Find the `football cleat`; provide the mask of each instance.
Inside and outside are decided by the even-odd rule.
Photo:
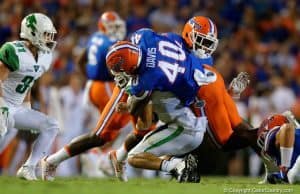
[[[31,166],[23,165],[17,172],[16,176],[19,178],[27,180],[33,181],[37,180],[37,178],[35,174],[35,166]]]
[[[267,176],[267,182],[271,184],[283,184],[288,183],[288,179],[287,176],[282,174],[283,173],[277,172],[276,173],[272,173]]]
[[[109,158],[111,162],[115,172],[115,176],[121,181],[126,182],[128,181],[128,179],[125,172],[125,163],[123,162],[119,162],[117,159],[116,154],[116,150],[114,150],[109,152]]]
[[[50,164],[50,163],[46,161],[47,157],[44,157],[41,161],[41,166],[42,174],[41,172],[42,178],[42,180],[49,181],[53,181],[55,178],[55,176],[57,165]]]
[[[176,178],[176,179],[179,183],[186,182],[192,182],[196,183],[200,182],[200,176],[198,172],[197,163],[196,159],[195,158],[192,154],[187,154],[189,155],[185,156],[184,160],[176,165],[176,167],[171,171],[171,175]]]

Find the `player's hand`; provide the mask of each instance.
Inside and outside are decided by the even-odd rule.
[[[130,79],[130,78],[131,77],[126,74],[122,72],[117,73],[112,71],[111,72],[114,77],[114,80],[116,84],[119,88],[125,88],[127,85]]]
[[[119,102],[117,106],[116,107],[116,111],[120,113],[128,113],[129,111],[129,105],[128,107],[127,103],[123,102]]]
[[[246,88],[250,83],[250,75],[246,72],[240,72],[237,77],[232,80],[229,86],[229,92],[232,96],[234,98],[239,99],[240,97],[240,95]]]
[[[8,107],[0,107],[0,137],[2,137],[7,133],[8,119],[9,111]]]

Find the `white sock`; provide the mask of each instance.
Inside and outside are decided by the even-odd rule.
[[[293,152],[293,147],[288,147],[290,148],[284,147],[280,147],[281,159],[281,165],[286,167],[290,167],[291,163],[291,160]]]
[[[57,129],[50,129],[42,131],[41,131],[38,137],[34,143],[32,149],[31,153],[24,165],[32,166],[36,166],[39,161],[45,156],[46,156],[51,147],[54,140],[57,134]]]
[[[183,160],[184,159],[172,157],[170,160],[163,160],[161,166],[161,171],[168,172],[169,172],[174,169],[177,164]]]
[[[116,155],[117,159],[119,162],[123,162],[127,157],[128,153],[126,149],[125,150],[125,145],[124,144],[117,150],[116,151]]]
[[[57,165],[63,161],[71,157],[68,152],[67,152],[65,148],[63,148],[61,149],[55,153],[51,155],[47,158],[47,162],[49,162],[51,164]]]

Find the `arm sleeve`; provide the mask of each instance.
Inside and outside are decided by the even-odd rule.
[[[9,43],[6,43],[1,47],[0,52],[0,61],[11,71],[15,71],[19,69],[19,59],[17,55],[14,47]]]

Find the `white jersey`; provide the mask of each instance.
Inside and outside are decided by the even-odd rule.
[[[154,112],[157,113],[159,120],[165,123],[175,123],[182,127],[186,130],[196,131],[200,131],[205,132],[206,130],[207,121],[206,117],[199,117],[201,118],[196,117],[189,107],[187,107],[183,106],[179,99],[174,96],[174,94],[167,92],[154,91],[151,95],[151,98],[153,105]]]
[[[18,106],[22,104],[25,97],[27,93],[33,85],[34,81],[38,79],[42,74],[48,70],[52,62],[52,53],[48,52],[39,51],[37,61],[33,56],[30,50],[26,46],[24,41],[14,41],[12,42],[8,42],[3,45],[0,50],[0,60],[10,71],[7,79],[3,81],[2,86],[2,94],[4,99],[9,106]]]

